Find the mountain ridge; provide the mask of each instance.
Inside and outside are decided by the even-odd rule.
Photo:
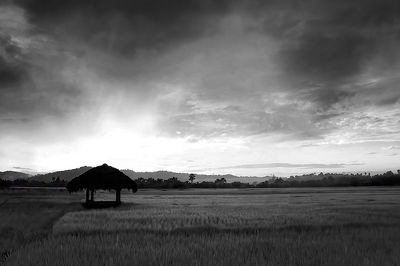
[[[1,172],[0,170],[0,179],[4,180],[13,181],[17,179],[26,179],[30,177],[31,177],[31,175],[26,173],[15,171],[7,171]]]
[[[28,180],[35,181],[50,182],[58,178],[61,180],[69,181],[76,177],[93,168],[89,166],[82,166],[82,167],[60,171],[57,171],[44,174],[40,174],[29,177]],[[137,172],[133,170],[129,169],[120,169],[122,172],[131,178],[134,179],[142,178],[167,179],[175,177],[182,181],[187,181],[190,173],[181,173],[162,170],[158,171],[148,172]],[[204,174],[196,174],[196,178],[195,181],[215,181],[216,179],[225,178],[229,182],[234,182],[236,181],[252,183],[255,182],[261,182],[271,178],[272,177],[267,176],[263,177],[247,176],[238,176],[230,174],[212,174],[208,175]]]
[[[86,166],[82,166],[82,167],[65,170],[57,171],[44,174],[38,174],[30,177],[28,180],[33,181],[49,182],[53,181],[53,177],[55,179],[59,178],[61,180],[69,181],[76,177],[93,168],[94,167]]]

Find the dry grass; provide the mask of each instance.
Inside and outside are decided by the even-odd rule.
[[[7,265],[219,265],[393,265],[400,264],[400,188],[344,188],[346,189],[225,190],[161,191],[142,191],[137,195],[125,194],[122,198],[129,203],[115,209],[68,212],[53,225],[53,235],[30,243],[19,249],[8,258]],[[113,198],[112,194],[101,192],[95,196],[102,199]]]
[[[234,232],[212,232],[205,230],[200,231],[176,232],[168,234],[162,233],[118,233],[108,234],[100,233],[57,236],[29,245],[15,253],[8,261],[8,265],[178,265],[396,265],[400,260],[399,247],[399,236],[400,232],[398,227],[375,228],[343,228],[319,229],[303,231],[289,230],[265,232],[261,231],[247,232],[238,231]]]
[[[125,196],[129,200],[137,202],[123,209],[101,210],[94,210],[82,212],[69,212],[53,226],[54,234],[80,232],[145,231],[173,231],[178,229],[197,228],[202,227],[220,229],[279,229],[289,227],[337,226],[356,225],[364,226],[371,225],[395,225],[400,224],[400,205],[395,202],[400,197],[396,190],[382,193],[367,191],[353,191],[353,193],[345,193],[341,191],[322,190],[318,193],[304,194],[295,193],[267,194],[254,190],[250,191],[246,194],[210,195],[186,195],[162,193],[150,196],[142,195],[138,197],[132,196]]]
[[[62,197],[60,192],[55,191],[43,193],[43,191],[25,190],[18,191],[2,190],[0,198],[0,263],[14,251],[22,245],[45,237],[52,232],[53,223],[58,219],[66,212],[73,209],[78,204],[72,204],[70,198]]]

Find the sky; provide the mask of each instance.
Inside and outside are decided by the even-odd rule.
[[[0,4],[0,169],[33,172],[60,170],[88,165],[95,166],[104,163],[137,171],[168,170],[182,172],[211,173],[263,176],[275,174],[284,176],[316,172],[368,172],[400,169],[400,2],[396,0],[355,0],[351,1],[307,0],[168,0],[113,0],[2,0]]]

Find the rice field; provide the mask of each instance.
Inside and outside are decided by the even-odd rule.
[[[400,265],[400,188],[364,188],[243,189],[235,190],[222,189],[218,190],[170,190],[166,191],[144,190],[134,194],[123,194],[122,198],[125,204],[118,208],[95,210],[85,210],[78,205],[84,195],[71,195],[68,209],[53,222],[48,234],[43,238],[34,240],[22,245],[8,256],[5,265]],[[114,194],[104,191],[96,193],[96,198],[106,200],[114,198]],[[56,199],[56,195],[50,195],[49,200]]]

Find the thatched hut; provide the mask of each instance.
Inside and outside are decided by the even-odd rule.
[[[86,206],[94,205],[94,191],[98,189],[107,190],[116,190],[116,198],[115,205],[119,205],[121,202],[121,190],[124,189],[132,190],[134,194],[137,190],[137,186],[136,182],[131,179],[123,173],[117,169],[106,164],[95,167],[91,169],[77,177],[71,180],[67,185],[67,189],[70,193],[80,190],[86,189]]]

